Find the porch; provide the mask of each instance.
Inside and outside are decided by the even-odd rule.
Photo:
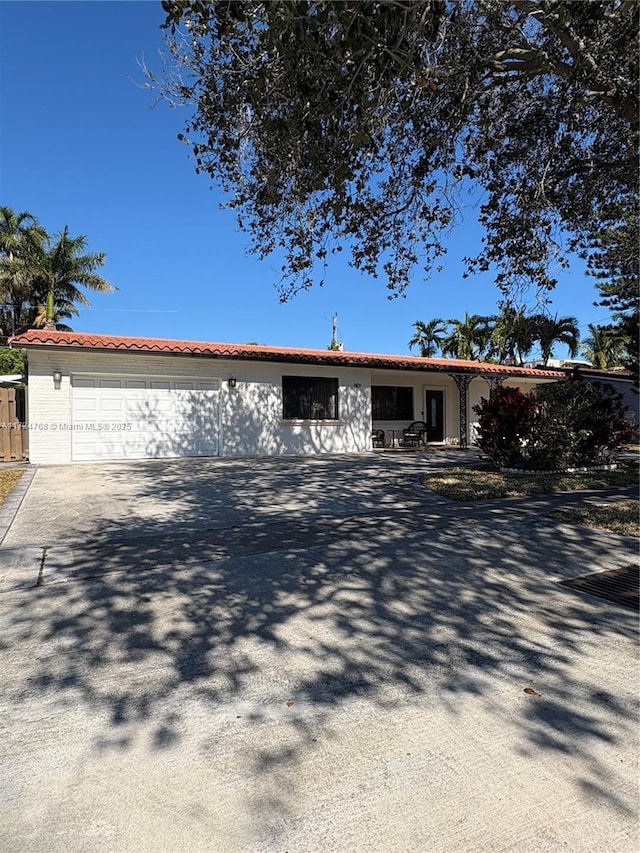
[[[388,371],[371,374],[371,441],[373,449],[383,451],[420,452],[432,447],[465,449],[474,444],[477,429],[474,408],[484,398],[489,398],[500,384],[504,384],[527,391],[539,384],[540,380],[501,371],[497,366],[489,372],[488,365],[478,365],[478,370],[452,371],[422,371],[413,373]],[[406,439],[405,432],[417,424],[419,437]]]

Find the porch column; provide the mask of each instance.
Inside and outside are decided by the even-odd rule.
[[[459,394],[459,412],[460,448],[467,449],[468,445],[468,389],[474,375],[454,373],[448,375],[450,375],[454,380],[458,388]]]

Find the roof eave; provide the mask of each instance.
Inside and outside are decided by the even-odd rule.
[[[571,371],[541,370],[480,362],[474,364],[460,363],[455,360],[409,358],[405,359],[389,356],[395,360],[390,361],[383,355],[325,351],[314,351],[301,352],[264,348],[246,349],[228,352],[206,349],[207,345],[202,344],[200,349],[194,341],[194,348],[187,351],[178,347],[189,342],[176,342],[176,348],[167,348],[167,343],[155,347],[113,343],[101,346],[99,341],[94,340],[90,344],[65,340],[57,342],[32,340],[20,342],[19,335],[14,346],[28,350],[88,350],[96,352],[113,353],[131,352],[139,355],[184,357],[234,361],[249,361],[291,364],[322,365],[358,369],[456,374],[479,375],[501,375],[505,378],[557,378],[568,375]],[[14,347],[13,338],[8,343]]]

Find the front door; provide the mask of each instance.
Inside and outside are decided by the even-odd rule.
[[[440,390],[426,390],[426,412],[427,434],[427,441],[432,442],[442,442],[444,439],[444,392]]]

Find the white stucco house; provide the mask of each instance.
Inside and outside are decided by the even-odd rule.
[[[236,457],[287,454],[362,453],[372,450],[372,429],[383,429],[390,438],[415,419],[426,422],[429,443],[468,445],[474,416],[471,408],[501,382],[528,390],[541,382],[558,381],[558,371],[514,367],[468,361],[291,348],[139,338],[41,330],[31,330],[10,340],[10,346],[23,349],[27,359],[27,415],[31,463],[61,463],[125,459],[206,456]]]

